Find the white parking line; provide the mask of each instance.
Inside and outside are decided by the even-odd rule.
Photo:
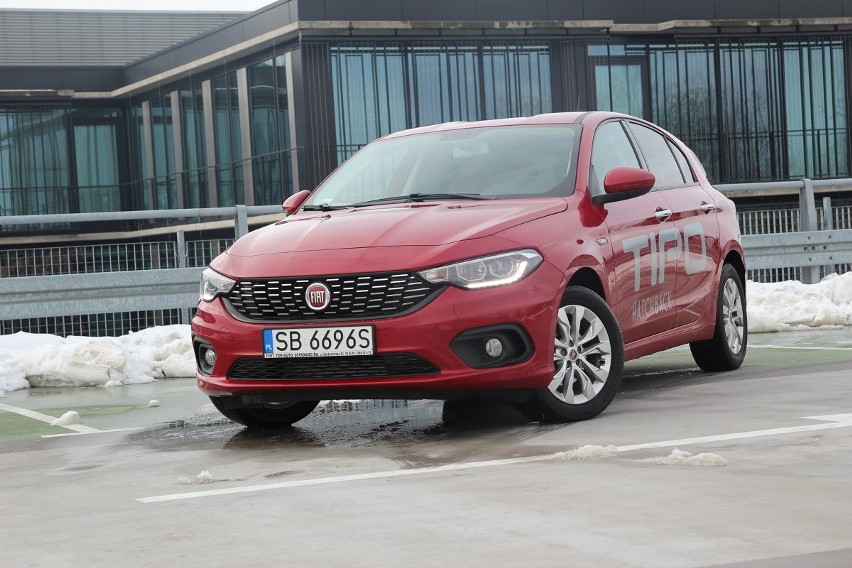
[[[130,427],[126,428],[122,428],[103,430],[99,430],[91,429],[94,431],[80,432],[73,432],[56,434],[42,435],[41,438],[53,438],[75,436],[83,435],[88,434],[94,434],[96,433],[101,434],[117,432],[134,431],[142,430],[142,427]]]
[[[384,479],[396,477],[472,469],[553,460],[563,458],[565,451],[545,455],[464,463],[413,469],[384,471],[360,474],[289,481],[276,483],[180,493],[140,498],[135,500],[145,503],[161,502],[280,489],[374,479]],[[852,427],[852,414],[839,414],[835,415],[802,417],[805,419],[822,421],[821,423],[790,427],[718,435],[620,446],[616,447],[616,452],[626,452],[638,450],[692,445],[710,442],[716,442],[840,428]]]
[[[0,410],[10,412],[46,423],[50,425],[58,418],[27,409],[16,407],[2,403],[0,403]],[[91,427],[79,424],[71,424],[69,425],[61,425],[61,427],[72,430],[78,433],[101,433],[102,431]]]
[[[832,350],[847,351],[852,350],[852,347],[834,347],[812,346],[799,346],[791,345],[787,346],[779,345],[765,345],[750,343],[748,347],[765,349],[792,350]]]
[[[649,449],[690,445],[712,442],[729,441],[734,440],[805,432],[839,428],[852,427],[852,414],[839,414],[835,415],[802,417],[803,419],[820,421],[823,423],[790,427],[717,435],[682,439],[660,442],[620,446],[615,449],[620,452],[624,452],[642,449]]]

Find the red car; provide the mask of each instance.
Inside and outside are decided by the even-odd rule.
[[[695,154],[671,134],[643,120],[612,112],[547,114],[526,118],[443,124],[398,132],[369,144],[344,163],[313,192],[301,191],[284,202],[285,219],[242,237],[205,270],[197,313],[192,322],[198,385],[226,417],[249,427],[281,427],[305,418],[322,399],[354,398],[455,399],[473,396],[505,397],[534,421],[572,421],[590,418],[605,410],[618,392],[625,361],[687,343],[702,370],[730,370],[740,367],[746,352],[745,266],[734,204],[711,186]]]

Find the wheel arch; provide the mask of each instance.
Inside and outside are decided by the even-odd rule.
[[[603,281],[598,273],[593,268],[586,266],[578,269],[572,274],[567,283],[566,287],[575,286],[583,287],[589,289],[597,294],[606,301],[607,297]]]
[[[746,285],[746,271],[744,259],[739,252],[735,250],[732,250],[727,253],[724,260],[724,264],[729,264],[733,266],[740,278],[740,279],[744,289]]]

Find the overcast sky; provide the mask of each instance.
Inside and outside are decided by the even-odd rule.
[[[233,11],[237,12],[252,11],[274,2],[276,0],[122,0],[118,2],[114,0],[0,0],[0,9],[7,8],[83,10],[166,10],[209,11]]]

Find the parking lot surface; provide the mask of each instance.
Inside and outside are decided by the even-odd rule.
[[[339,401],[325,404],[293,429],[251,434],[217,414],[189,379],[107,389],[34,389],[10,393],[0,400],[0,532],[5,566],[399,566],[506,566],[847,566],[852,564],[852,331],[752,335],[749,355],[740,371],[716,374],[699,372],[685,348],[630,362],[621,393],[606,412],[594,420],[570,424],[531,424],[507,404],[485,401],[447,405],[434,401]],[[81,414],[81,427],[74,430],[49,424],[71,409]]]

